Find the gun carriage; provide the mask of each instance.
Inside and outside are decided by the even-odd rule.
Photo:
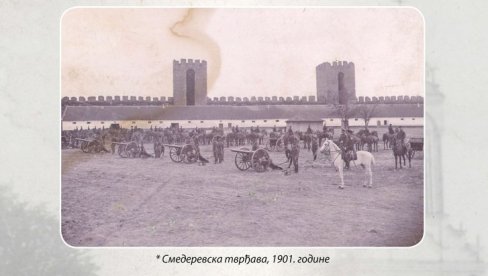
[[[199,158],[197,149],[196,149],[194,145],[190,144],[181,145],[171,144],[163,144],[163,146],[171,148],[170,149],[169,154],[172,161],[176,163],[181,163],[181,162],[189,164],[197,162]]]
[[[270,165],[271,161],[269,154],[267,150],[261,148],[254,151],[250,150],[246,148],[241,148],[239,149],[231,149],[231,151],[236,153],[235,160],[235,164],[238,169],[242,171],[247,170],[252,167],[255,171],[260,172],[265,172]]]

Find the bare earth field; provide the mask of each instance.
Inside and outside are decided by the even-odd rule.
[[[323,160],[312,168],[307,161],[312,159],[312,153],[302,149],[300,156],[300,173],[286,176],[281,171],[256,172],[251,169],[242,173],[234,166],[234,154],[226,147],[224,164],[209,164],[205,166],[172,163],[167,150],[163,159],[126,159],[110,154],[87,154],[78,149],[62,150],[62,234],[67,243],[74,246],[411,246],[421,240],[423,233],[423,152],[417,152],[410,168],[394,171],[394,159],[391,150],[384,150],[381,142],[379,153],[374,153],[376,164],[373,168],[373,189],[362,188],[363,169],[359,166],[345,172],[345,190],[338,189],[339,177],[328,161]],[[284,153],[270,153],[275,164],[285,161]],[[202,156],[211,157],[211,146],[202,146]]]

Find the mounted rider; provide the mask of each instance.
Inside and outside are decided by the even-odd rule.
[[[392,124],[390,124],[388,128],[388,132],[390,135],[394,135],[395,133],[394,129],[393,128]]]
[[[401,126],[397,128],[396,129],[396,139],[400,141],[401,141],[402,148],[404,146],[406,135]]]
[[[365,134],[363,135],[369,136],[370,134],[370,132],[368,128],[366,126],[365,129],[363,133]]]
[[[288,130],[288,134],[289,136],[293,136],[293,131],[291,125]]]
[[[344,160],[346,169],[350,169],[350,161],[352,160],[356,160],[357,156],[354,148],[354,144],[351,138],[352,132],[352,130],[347,130],[343,127],[339,140],[339,142],[342,153],[341,155],[343,160]]]

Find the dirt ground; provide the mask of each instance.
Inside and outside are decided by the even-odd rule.
[[[338,189],[339,178],[337,173],[325,159],[310,168],[311,153],[302,149],[300,153],[300,170],[298,174],[285,175],[280,171],[256,172],[251,169],[244,172],[238,170],[233,162],[235,154],[226,148],[224,163],[201,166],[194,164],[172,163],[167,150],[163,159],[124,159],[115,154],[87,154],[78,149],[62,150],[62,234],[67,243],[74,246],[343,246],[412,246],[421,240],[423,233],[423,152],[418,152],[412,161],[412,167],[394,171],[394,160],[391,150],[384,150],[381,143],[379,152],[374,153],[376,164],[373,169],[373,188],[369,189],[362,186],[363,168],[353,166],[351,170],[345,172],[345,190]],[[285,161],[284,153],[270,153],[275,164]],[[211,158],[211,146],[202,146],[202,155]]]

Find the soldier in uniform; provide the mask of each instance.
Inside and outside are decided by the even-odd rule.
[[[344,160],[345,164],[345,168],[348,169],[350,168],[350,163],[351,159],[350,154],[351,151],[354,152],[354,147],[351,139],[350,134],[352,131],[350,130],[346,131],[343,127],[342,132],[339,141],[342,153],[342,159]]]
[[[312,132],[311,126],[309,124],[306,132],[307,134],[311,134]]]
[[[288,130],[288,135],[292,136],[293,134],[292,128],[290,125],[290,128]]]
[[[392,124],[390,124],[388,128],[388,131],[390,135],[391,135],[395,134]]]
[[[213,140],[212,147],[214,159],[214,164],[217,164],[219,160],[218,141],[219,143],[220,137],[215,137],[217,138]]]
[[[312,146],[313,160],[315,161],[317,157],[317,151],[319,146],[318,141],[318,137],[315,135],[313,135],[312,138]]]
[[[224,160],[224,143],[221,137],[218,137],[217,142],[217,147],[218,163],[222,163]]]
[[[292,136],[292,137],[289,142],[288,146],[290,147],[290,153],[289,164],[288,168],[290,168],[290,167],[293,162],[295,174],[296,173],[298,173],[298,161],[300,148],[299,145],[299,140],[296,136]]]
[[[406,135],[401,126],[399,126],[399,130],[397,136],[397,138],[401,140],[402,145],[404,145],[404,140],[405,142]]]
[[[162,139],[162,137],[156,136],[154,139],[154,148],[155,158],[161,158],[162,153],[164,156],[164,146],[163,146],[161,141]]]

